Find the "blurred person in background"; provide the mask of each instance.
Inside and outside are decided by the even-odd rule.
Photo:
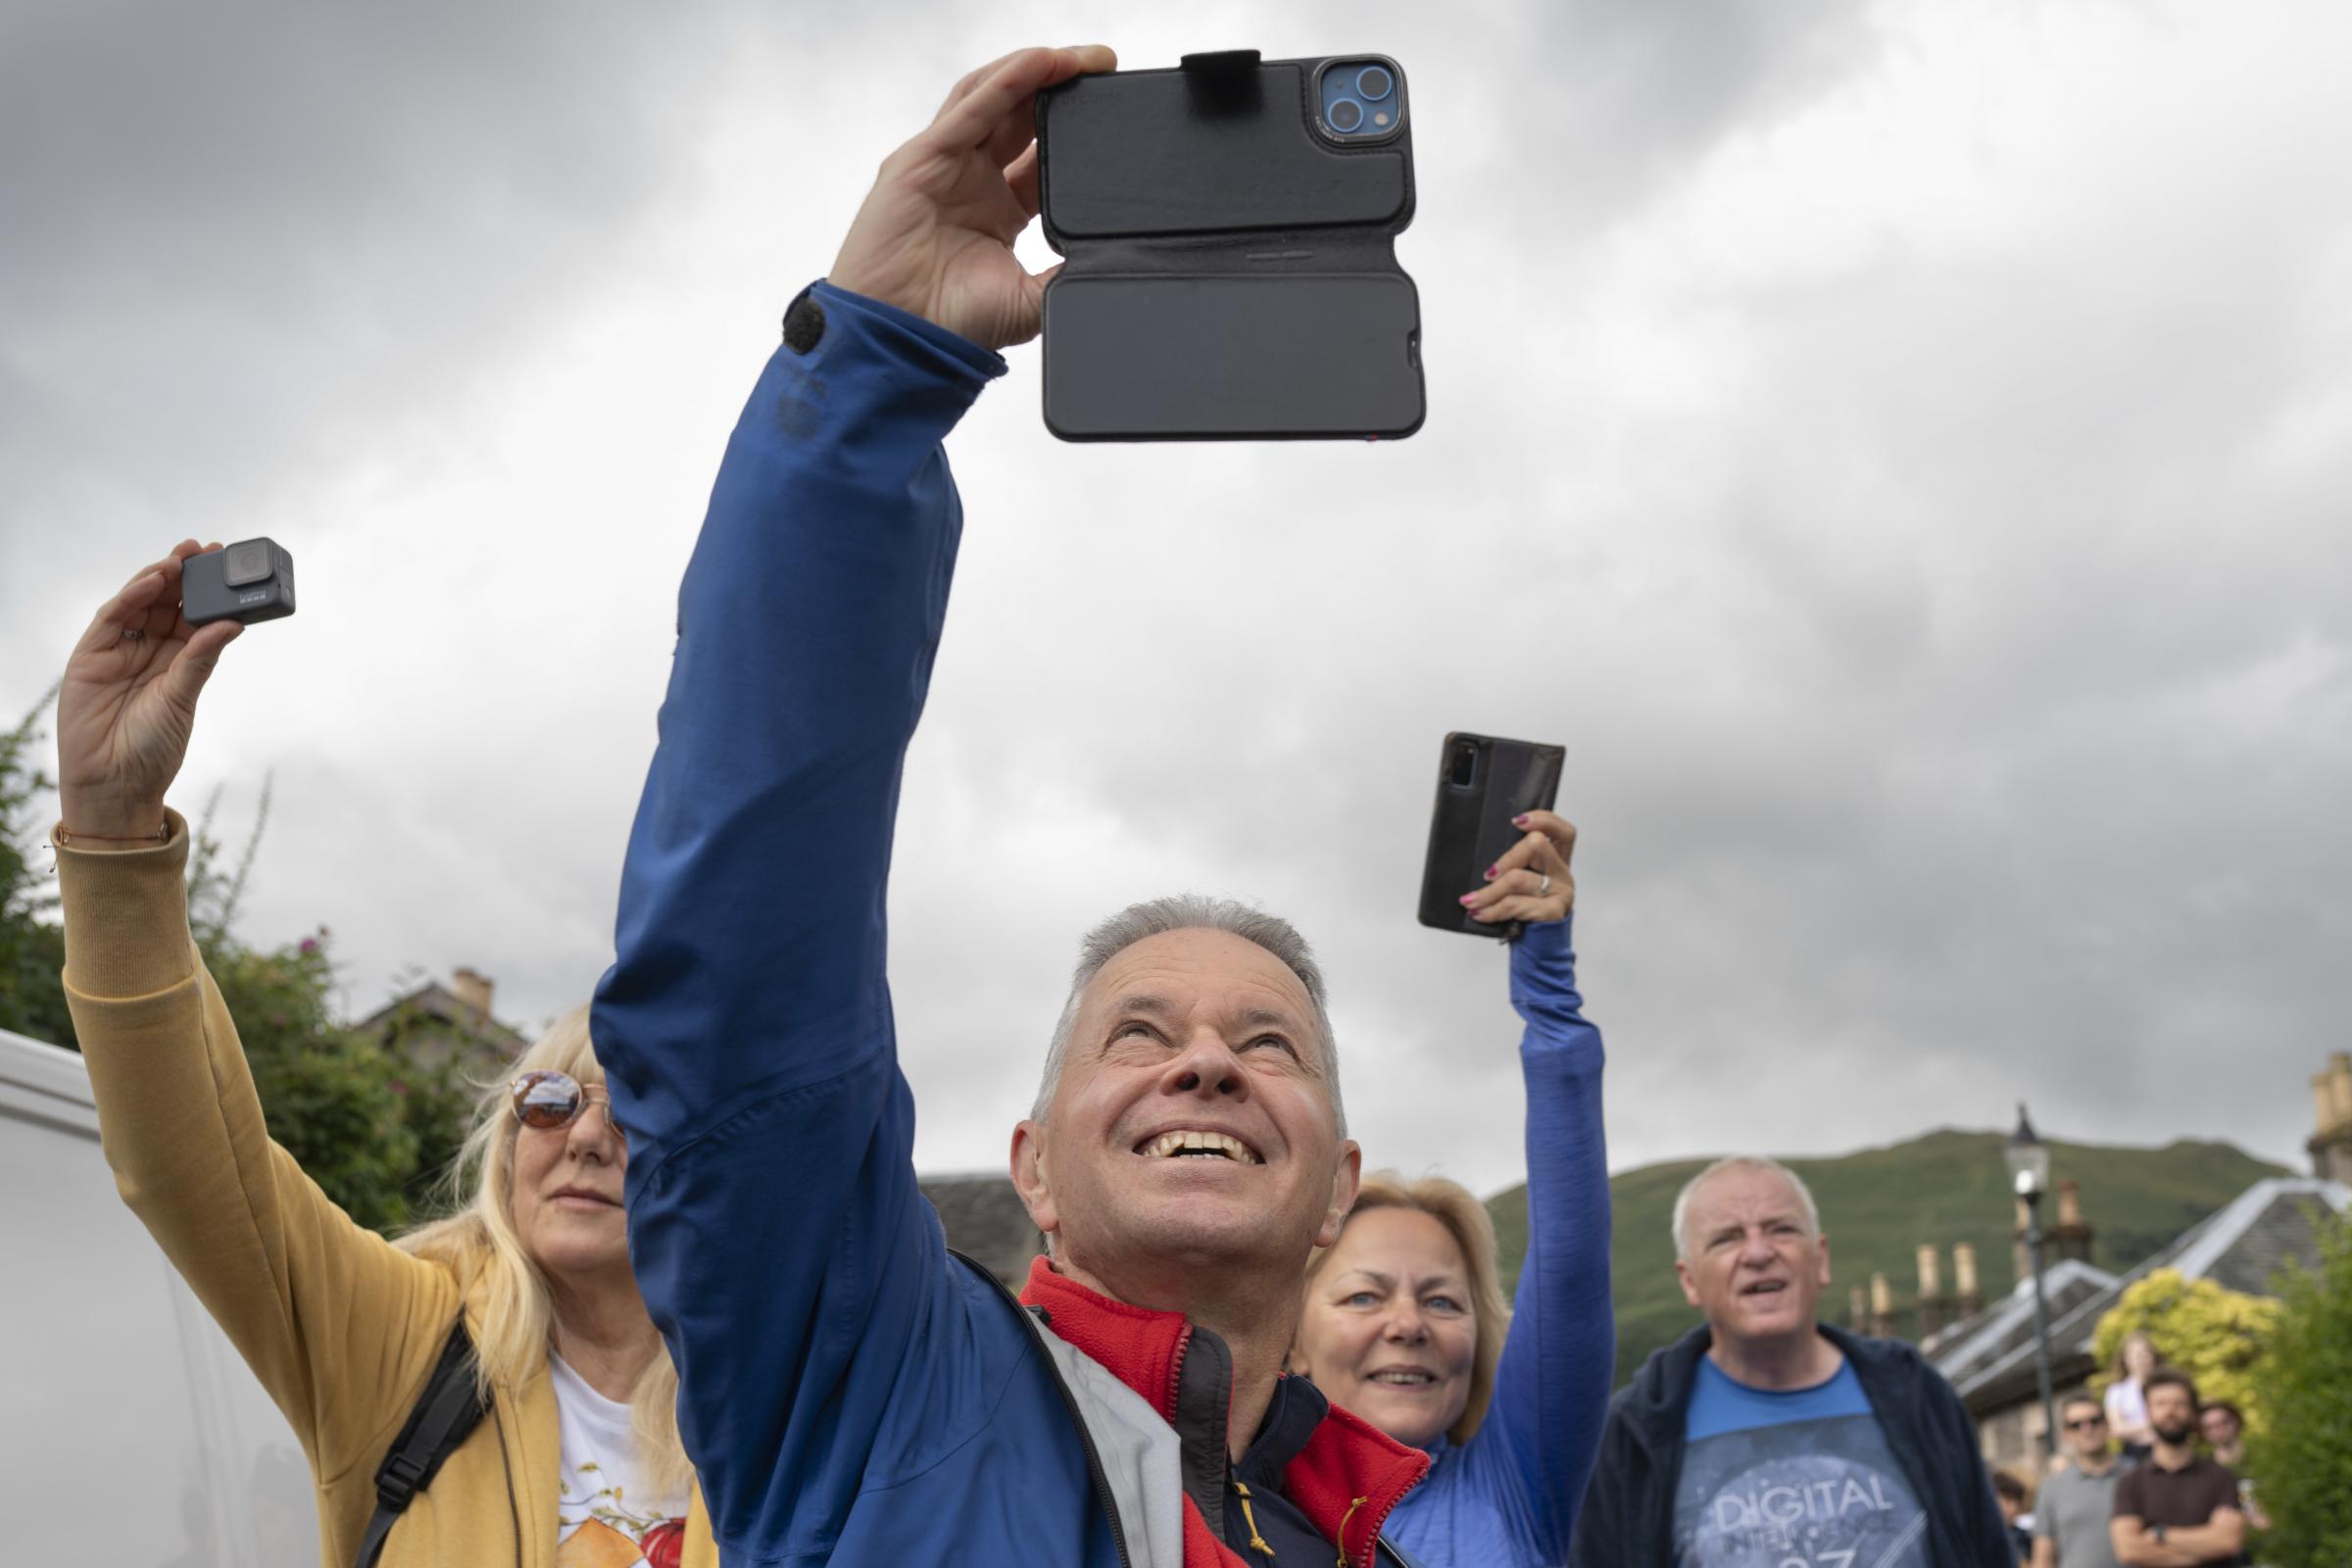
[[[2127,1460],[2145,1459],[2155,1441],[2149,1422],[2143,1381],[2159,1367],[2160,1355],[2149,1334],[2134,1330],[2118,1348],[2103,1400],[2111,1435]]]
[[[1990,1476],[1997,1503],[2007,1526],[2020,1567],[2029,1561],[2032,1551],[2031,1516],[2032,1495],[2026,1484],[2012,1472],[2002,1469],[1992,1469]]]
[[[2249,1528],[2258,1532],[2271,1529],[2270,1521],[2256,1502],[2254,1483],[2244,1469],[2244,1418],[2237,1406],[2229,1400],[2213,1400],[2205,1403],[2199,1411],[2199,1430],[2215,1461],[2237,1474],[2241,1506],[2246,1515]]]
[[[165,800],[187,753],[198,699],[236,624],[190,625],[180,613],[180,574],[199,547],[190,540],[140,572],[101,609],[69,660],[58,705],[60,823],[54,832],[64,911],[66,989],[99,1114],[103,1148],[122,1195],[288,1418],[311,1465],[327,1568],[350,1568],[376,1520],[378,1468],[462,1323],[472,1348],[470,1377],[489,1409],[380,1541],[382,1568],[648,1561],[655,1568],[716,1563],[675,1424],[676,1376],[638,1293],[627,1254],[621,1187],[628,1147],[611,1117],[583,1005],[564,1016],[516,1061],[514,1080],[490,1096],[463,1151],[457,1210],[393,1244],[352,1222],[270,1137],[234,1023],[199,956],[186,917],[187,822]]]
[[[2103,1402],[2080,1393],[2065,1399],[2060,1406],[2063,1462],[2041,1484],[2034,1512],[2033,1568],[2115,1568],[2116,1561],[2110,1533],[2115,1486],[2123,1465],[2111,1443]]]
[[[1391,1514],[1388,1533],[1425,1568],[1549,1564],[1564,1560],[1606,1409],[1615,1354],[1609,1268],[1610,1217],[1601,1103],[1602,1039],[1581,1012],[1571,942],[1575,827],[1548,810],[1518,819],[1526,834],[1464,901],[1484,923],[1526,922],[1509,952],[1511,998],[1525,1024],[1519,1052],[1526,1089],[1527,1250],[1510,1307],[1499,1285],[1493,1227],[1484,1204],[1460,1185],[1437,1176],[1409,1183],[1390,1172],[1366,1178],[1337,1242],[1310,1261],[1292,1370],[1305,1374],[1329,1399],[1432,1456],[1432,1472]]]
[[[2135,1568],[2180,1568],[2238,1563],[2246,1544],[2247,1522],[2239,1501],[2237,1478],[2230,1469],[2198,1454],[2197,1395],[2192,1379],[2178,1370],[2157,1366],[2141,1380],[2155,1446],[2147,1460],[2127,1470],[2117,1483],[2110,1530],[2118,1561]]]

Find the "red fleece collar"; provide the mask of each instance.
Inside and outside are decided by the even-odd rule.
[[[1391,1510],[1427,1472],[1431,1460],[1425,1452],[1397,1442],[1336,1405],[1285,1471],[1284,1493],[1321,1534],[1337,1542],[1346,1564],[1369,1568],[1379,1530]],[[1106,1298],[1056,1273],[1046,1257],[1035,1258],[1020,1298],[1025,1305],[1045,1307],[1051,1331],[1105,1368],[1171,1421],[1175,1412],[1179,1374],[1194,1328],[1181,1313],[1145,1309]],[[1188,1496],[1185,1535],[1187,1568],[1243,1562],[1211,1537]]]

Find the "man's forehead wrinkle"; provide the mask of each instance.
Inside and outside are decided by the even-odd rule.
[[[1116,1015],[1140,1013],[1163,1017],[1171,1016],[1179,1010],[1174,1003],[1156,994],[1145,992],[1127,994],[1120,997],[1111,1004],[1109,1011]]]

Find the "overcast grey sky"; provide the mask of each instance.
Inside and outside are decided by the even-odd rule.
[[[1520,1175],[1516,1069],[1501,953],[1411,922],[1438,739],[1453,727],[1565,742],[1580,852],[1583,985],[1609,1041],[1612,1164],[1744,1148],[1815,1153],[2009,1118],[2024,1096],[2046,1131],[2097,1142],[2218,1136],[2300,1165],[2312,1072],[2352,1041],[2351,883],[2352,108],[2340,88],[2352,12],[2329,4],[1402,3],[1105,9],[1089,28],[1146,67],[1202,48],[1392,53],[1411,80],[1420,208],[1398,251],[1421,287],[1431,416],[1419,437],[1385,446],[1064,447],[1043,430],[1032,348],[951,440],[968,529],[931,706],[909,760],[893,893],[895,991],[927,1168],[1001,1168],[1083,926],[1129,900],[1185,887],[1250,897],[1298,920],[1330,967],[1355,1128],[1372,1159],[1495,1187]],[[99,599],[177,537],[277,536],[302,563],[303,612],[232,648],[207,699],[180,805],[225,785],[221,831],[240,833],[270,770],[276,799],[242,925],[260,943],[333,928],[353,1012],[376,1006],[404,967],[491,972],[505,1015],[529,1024],[585,995],[609,957],[616,873],[666,671],[675,590],[722,443],[793,292],[823,270],[874,168],[966,67],[1026,41],[1074,41],[1064,6],[179,6],[19,1],[0,33],[0,716],[31,705]]]

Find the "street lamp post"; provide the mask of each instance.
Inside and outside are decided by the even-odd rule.
[[[2052,1365],[2042,1275],[2041,1235],[2037,1208],[2048,1183],[2049,1159],[2047,1148],[2036,1136],[2021,1101],[2019,1126],[2003,1150],[2015,1193],[2025,1202],[2027,1214],[2027,1243],[2034,1307],[2038,1392],[2044,1415],[2043,1443],[2045,1465],[2055,1454],[2057,1429],[2052,1389]]]

